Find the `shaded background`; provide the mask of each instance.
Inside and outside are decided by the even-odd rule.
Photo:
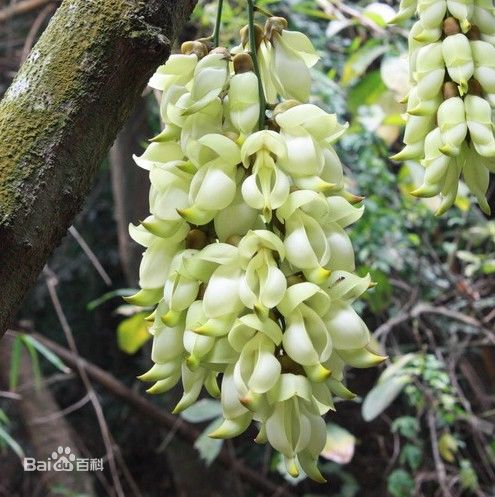
[[[150,346],[142,316],[120,299],[135,286],[141,249],[127,237],[127,224],[146,217],[148,184],[147,174],[132,163],[132,153],[140,154],[147,138],[158,132],[160,126],[155,95],[149,90],[117,139],[75,224],[53,255],[22,308],[15,327],[0,344],[0,496],[232,496],[271,495],[377,497],[495,495],[494,385],[495,379],[494,329],[495,317],[495,222],[485,217],[462,188],[454,209],[440,219],[434,218],[435,200],[417,201],[406,194],[422,175],[418,164],[397,165],[386,158],[400,149],[402,127],[400,97],[407,93],[406,29],[384,27],[391,8],[397,9],[398,2],[335,2],[328,0],[262,1],[257,4],[289,19],[290,27],[307,33],[323,57],[313,72],[313,101],[351,125],[338,147],[353,192],[366,197],[366,213],[351,231],[360,273],[370,272],[378,284],[357,307],[391,361],[401,360],[408,382],[404,389],[389,387],[377,392],[384,411],[369,423],[362,418],[361,401],[375,384],[381,370],[349,371],[349,387],[361,396],[354,402],[338,402],[336,413],[328,416],[330,439],[320,464],[330,483],[321,486],[307,480],[285,481],[279,460],[268,447],[253,446],[254,428],[226,445],[197,436],[218,416],[218,403],[205,401],[186,415],[186,420],[165,415],[180,395],[177,391],[151,399],[135,377],[149,368]],[[50,0],[5,0],[0,3],[0,91],[2,95],[58,5]],[[80,458],[104,458],[104,472],[30,473],[22,471],[22,454],[45,459],[59,446],[68,447]],[[181,39],[210,35],[216,9],[216,2],[200,1]],[[68,350],[67,336],[73,335],[80,355],[90,363],[89,379],[60,351],[66,367],[42,347],[55,342]],[[243,1],[226,1],[222,40],[232,45],[245,18]],[[94,375],[97,367],[110,374],[113,383]],[[495,208],[493,180],[489,203]],[[141,397],[149,404],[139,406]]]

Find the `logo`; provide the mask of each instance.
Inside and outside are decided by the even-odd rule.
[[[59,446],[56,451],[53,451],[50,457],[45,460],[37,460],[32,457],[25,457],[23,460],[24,471],[37,471],[41,472],[52,471],[64,471],[68,472],[77,471],[103,471],[103,458],[81,458],[72,453],[70,447],[63,447]]]

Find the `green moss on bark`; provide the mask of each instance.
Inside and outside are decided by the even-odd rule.
[[[92,98],[93,83],[99,80],[97,72],[102,69],[100,65],[106,59],[103,51],[107,49],[109,39],[125,34],[130,28],[127,24],[133,7],[132,3],[115,0],[101,0],[94,2],[84,0],[65,2],[22,68],[0,105],[0,156],[2,166],[0,170],[0,222],[6,222],[16,209],[24,207],[39,187],[40,168],[49,167],[50,145],[69,124],[83,99]]]

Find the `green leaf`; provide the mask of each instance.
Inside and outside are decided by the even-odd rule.
[[[394,497],[410,497],[413,495],[414,487],[414,481],[411,476],[408,472],[402,469],[396,469],[389,475],[387,485],[388,490],[390,494]]]
[[[56,368],[62,372],[67,373],[71,371],[62,361],[57,355],[50,350],[44,345],[33,337],[26,334],[23,339],[24,343],[29,344],[33,347],[47,360]]]
[[[119,289],[108,292],[102,295],[96,299],[87,303],[86,308],[89,311],[91,311],[103,304],[109,300],[115,297],[125,297],[134,295],[138,290],[134,289],[125,288],[123,289]]]
[[[469,490],[475,491],[479,489],[479,484],[478,477],[470,461],[465,459],[460,462],[460,480],[463,488]]]
[[[309,3],[308,1],[308,5],[303,5],[305,4],[300,5],[296,4],[292,7],[293,11],[304,15],[305,16],[320,19],[329,20],[327,21],[333,20],[336,18],[334,15],[330,15],[320,10],[313,8],[314,2]]]
[[[455,459],[455,455],[458,450],[458,442],[455,437],[453,437],[450,433],[446,432],[440,436],[440,438],[438,441],[438,446],[439,452],[443,459],[448,462],[452,463]]]
[[[387,89],[381,78],[380,71],[376,70],[371,72],[364,77],[349,91],[347,101],[348,107],[351,113],[355,114],[358,108],[363,105],[373,105]]]
[[[481,267],[481,271],[485,274],[493,274],[495,271],[495,259],[490,259],[488,260],[483,262],[482,266]]]
[[[345,87],[350,85],[355,82],[355,80],[363,75],[371,64],[388,50],[388,46],[380,41],[375,40],[371,40],[353,53],[345,63],[340,83]]]
[[[423,452],[421,448],[416,445],[410,444],[405,444],[401,451],[399,460],[401,464],[407,463],[412,471],[416,471],[420,466],[422,462],[423,458]]]
[[[414,440],[417,436],[419,432],[420,427],[418,419],[414,417],[410,416],[401,416],[393,421],[391,428],[392,432],[396,433],[397,432],[401,435],[407,438]]]
[[[410,381],[410,375],[402,375],[400,376],[394,376],[378,384],[369,392],[364,401],[362,407],[362,416],[366,421],[370,421],[376,418],[380,414],[394,401],[404,388]]]
[[[222,449],[223,443],[223,439],[214,439],[209,437],[208,434],[220,427],[223,421],[223,418],[218,418],[210,423],[196,440],[194,446],[198,451],[201,458],[205,463],[208,466],[214,461]]]
[[[35,348],[30,341],[26,340],[26,335],[22,335],[21,338],[22,342],[27,349],[29,353],[31,360],[31,364],[33,371],[34,380],[35,386],[38,390],[41,386],[42,376],[37,352]]]
[[[1,440],[7,445],[17,454],[20,459],[24,459],[24,454],[23,450],[19,444],[12,438],[2,426],[0,426],[0,440]]]
[[[3,409],[0,409],[0,424],[4,424],[7,425],[11,422],[10,421],[8,417],[5,413]]]
[[[17,336],[14,341],[12,347],[11,357],[11,361],[9,373],[9,390],[15,390],[17,386],[19,377],[21,356],[22,346],[22,341],[21,336]]]
[[[140,312],[124,320],[118,325],[117,332],[117,340],[119,348],[124,352],[128,354],[135,354],[151,337],[151,336],[148,330],[150,325],[145,319],[149,313],[145,312]]]
[[[211,419],[216,418],[222,414],[222,409],[220,401],[205,398],[200,400],[185,410],[179,415],[189,422],[194,423],[198,423],[210,420]]]

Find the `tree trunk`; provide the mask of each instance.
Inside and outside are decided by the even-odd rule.
[[[170,52],[171,42],[183,26],[195,4],[194,0],[65,0],[36,45],[0,104],[0,337],[5,330],[53,249],[57,246],[82,204],[97,169],[127,117],[138,101],[147,81],[158,65],[166,60]]]

